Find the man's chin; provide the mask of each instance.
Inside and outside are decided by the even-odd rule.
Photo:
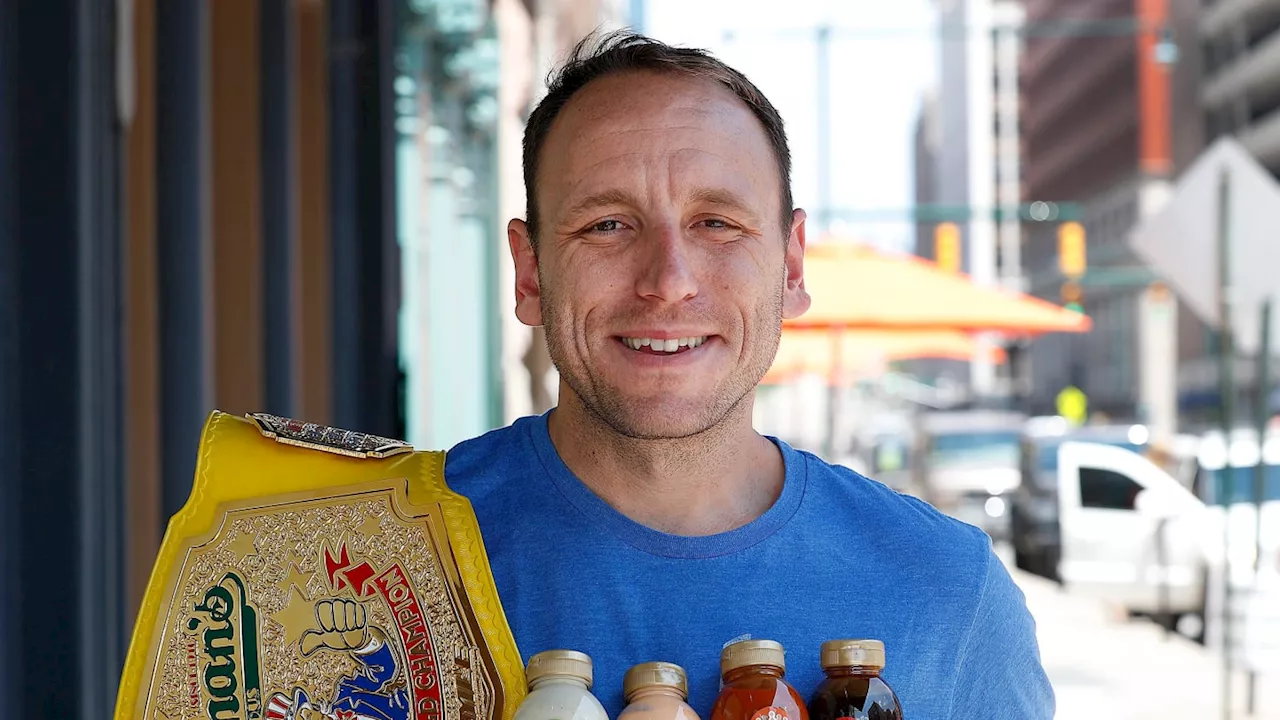
[[[628,401],[624,410],[614,406],[598,414],[619,434],[635,439],[656,440],[687,438],[706,432],[724,420],[723,415],[712,412],[712,402],[673,401],[667,400],[642,400]]]

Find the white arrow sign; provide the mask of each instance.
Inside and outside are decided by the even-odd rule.
[[[1129,240],[1136,254],[1162,276],[1197,315],[1214,328],[1220,326],[1219,299],[1218,201],[1220,179],[1225,171],[1229,179],[1228,209],[1229,247],[1233,331],[1237,347],[1242,354],[1256,354],[1259,344],[1260,304],[1268,297],[1280,297],[1280,184],[1235,139],[1223,138],[1213,144],[1182,174],[1167,204],[1135,229]],[[1280,311],[1273,314],[1272,335],[1280,337]]]

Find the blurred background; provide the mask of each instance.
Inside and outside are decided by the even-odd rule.
[[[504,223],[524,214],[519,145],[524,122],[556,60],[589,30],[630,27],[671,43],[707,48],[751,77],[782,111],[793,146],[795,199],[810,213],[808,275],[814,311],[786,327],[778,359],[757,396],[757,428],[921,498],[989,533],[1029,600],[1062,717],[1280,717],[1280,438],[1272,303],[1280,274],[1280,0],[242,0],[0,0],[0,698],[0,718],[96,718],[110,715],[128,637],[168,517],[187,500],[200,428],[209,411],[267,411],[442,447],[554,405],[557,383],[541,334],[516,322]]]

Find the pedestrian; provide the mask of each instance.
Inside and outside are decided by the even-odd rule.
[[[833,638],[879,638],[888,646],[887,676],[910,718],[1052,718],[1053,698],[1024,599],[981,531],[944,516],[925,504],[752,429],[754,390],[775,357],[783,319],[801,316],[811,303],[804,287],[805,212],[792,206],[790,156],[782,120],[767,98],[743,75],[702,51],[672,47],[636,34],[616,33],[584,39],[550,80],[549,89],[528,119],[524,137],[525,220],[511,220],[507,232],[515,269],[516,316],[526,325],[544,327],[549,351],[560,378],[557,407],[454,447],[446,458],[446,479],[475,509],[507,619],[525,659],[541,650],[569,647],[593,657],[597,692],[612,717],[623,708],[622,675],[634,663],[657,660],[679,663],[689,671],[691,705],[706,714],[719,688],[718,657],[722,645],[741,636],[777,640],[789,650],[788,679],[805,694],[818,684],[818,644]]]

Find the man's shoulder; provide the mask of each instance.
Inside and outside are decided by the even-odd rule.
[[[529,423],[538,421],[537,417],[524,417],[511,424],[458,443],[445,453],[445,479],[451,489],[473,499],[498,489],[506,482],[540,463],[531,436]]]
[[[984,531],[946,515],[922,500],[899,492],[848,467],[828,463],[809,453],[800,452],[806,461],[809,476],[806,484],[819,513],[834,527],[841,527],[875,541],[876,551],[911,560],[913,565],[928,565],[944,573],[962,569],[969,572],[983,569],[990,553],[990,538]]]

